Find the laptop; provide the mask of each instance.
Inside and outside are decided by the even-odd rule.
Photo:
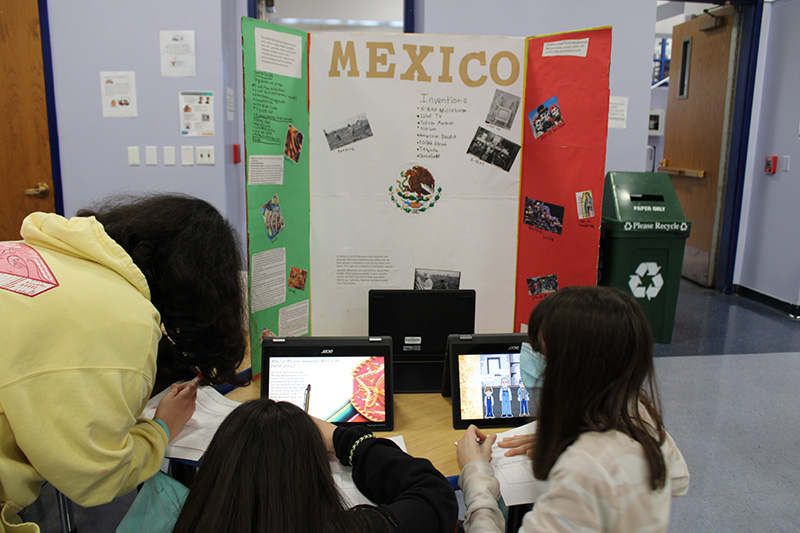
[[[369,319],[368,333],[372,336],[389,336],[393,340],[394,392],[440,392],[442,381],[447,341],[449,334],[469,334],[474,333],[476,292],[472,289],[412,290],[390,289],[374,289],[369,291],[368,315]]]
[[[534,407],[530,394],[521,383],[520,354],[522,343],[527,341],[527,335],[520,333],[503,334],[449,335],[447,343],[447,355],[449,386],[443,384],[442,391],[445,396],[452,394],[453,425],[454,429],[466,429],[471,423],[481,427],[515,427],[530,421],[531,411]]]
[[[310,415],[343,426],[362,425],[374,431],[390,431],[394,428],[393,407],[392,343],[389,337],[295,337],[291,338],[265,338],[262,344],[262,363],[261,396],[278,401],[287,401],[305,409]]]

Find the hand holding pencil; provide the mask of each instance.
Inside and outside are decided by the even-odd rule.
[[[168,429],[170,440],[174,439],[181,431],[193,414],[196,406],[197,391],[199,387],[199,382],[202,377],[198,374],[196,378],[180,385],[172,384],[169,391],[159,403],[154,418],[161,420],[165,423]]]
[[[480,430],[474,425],[470,425],[460,440],[456,443],[457,447],[457,459],[460,468],[473,461],[478,460],[491,461],[492,447],[497,437],[497,434],[488,435]]]

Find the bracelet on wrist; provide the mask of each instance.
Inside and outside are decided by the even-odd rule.
[[[375,438],[374,434],[370,433],[362,436],[354,442],[349,453],[349,465],[352,466],[353,464],[353,458],[356,450],[359,445],[366,440],[371,438]]]

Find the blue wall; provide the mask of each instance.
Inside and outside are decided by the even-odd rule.
[[[800,235],[797,215],[800,196],[800,120],[797,89],[800,85],[800,69],[797,65],[797,52],[800,48],[800,0],[777,0],[764,6],[748,156],[734,283],[790,304],[800,305]],[[779,159],[776,175],[768,175],[763,172],[765,156],[777,155]],[[783,156],[790,156],[790,166],[787,172]]]
[[[112,194],[151,191],[178,191],[204,198],[223,212],[244,236],[243,166],[230,163],[230,145],[241,140],[235,136],[241,131],[241,70],[237,63],[242,60],[237,18],[245,13],[244,1],[226,2],[219,0],[185,0],[124,2],[117,0],[84,0],[78,3],[64,0],[52,0],[48,3],[65,216],[72,216],[77,210]],[[197,75],[193,77],[162,77],[160,71],[159,30],[195,30]],[[100,71],[135,71],[138,102],[138,118],[102,118],[100,80]],[[187,90],[213,91],[215,96],[215,137],[186,137],[180,135],[178,92]],[[181,166],[180,160],[181,145],[215,147],[216,166]],[[226,120],[225,87],[233,87],[237,98],[234,121]],[[144,146],[158,146],[158,166],[145,166]],[[127,146],[139,146],[141,166],[127,166]],[[176,166],[164,166],[162,146],[176,146]]]

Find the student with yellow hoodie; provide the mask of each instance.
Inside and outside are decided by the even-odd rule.
[[[201,200],[176,194],[114,200],[95,211],[84,210],[69,220],[55,214],[33,213],[26,218],[21,229],[22,241],[0,242],[0,502],[0,532],[37,532],[36,524],[20,524],[19,511],[36,500],[45,481],[82,506],[100,505],[128,492],[160,470],[169,438],[178,434],[195,409],[196,384],[179,390],[173,386],[156,411],[156,421],[139,418],[150,394],[176,379],[191,377],[191,369],[200,369],[204,384],[237,383],[236,370],[245,354],[243,293],[240,286],[242,258],[233,229],[215,208]]]

